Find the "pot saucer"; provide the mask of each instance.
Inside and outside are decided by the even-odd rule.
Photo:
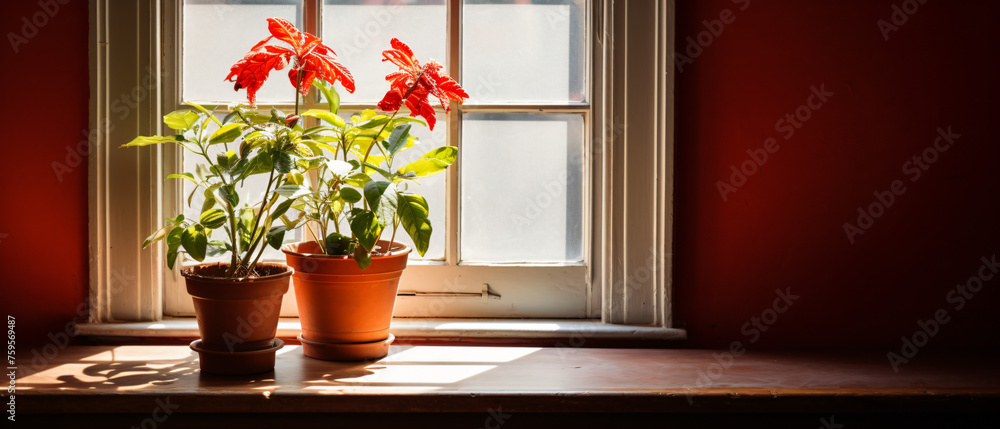
[[[195,340],[190,344],[190,348],[199,353],[199,357],[201,371],[205,373],[231,375],[254,374],[273,370],[275,363],[275,353],[284,346],[284,342],[280,339],[274,337],[272,346],[264,349],[248,351],[233,352],[209,350],[202,347],[202,340]]]
[[[309,357],[317,359],[335,361],[360,361],[373,360],[385,357],[388,353],[390,343],[395,339],[394,335],[390,333],[387,339],[377,341],[361,343],[332,343],[312,341],[304,338],[302,334],[298,335],[297,339],[301,342],[304,354]]]

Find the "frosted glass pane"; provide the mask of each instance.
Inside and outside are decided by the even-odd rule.
[[[583,119],[578,114],[484,114],[466,114],[462,127],[461,174],[461,256],[463,261],[513,262],[574,262],[582,260]]]
[[[247,102],[246,91],[234,91],[234,84],[223,79],[229,74],[231,66],[241,59],[259,41],[270,35],[267,26],[266,18],[277,17],[287,19],[301,29],[301,0],[185,0],[183,14],[183,68],[182,83],[184,100],[227,103],[236,102]],[[259,104],[294,103],[294,88],[287,77],[288,67],[282,70],[272,72],[268,80],[256,94]]]
[[[337,85],[343,102],[373,104],[381,99],[390,88],[383,77],[399,68],[388,62],[382,62],[382,51],[390,48],[390,40],[395,37],[408,45],[423,64],[431,58],[446,66],[446,48],[447,12],[445,0],[364,0],[325,0],[323,14],[323,38],[327,46],[333,48],[344,65],[350,70],[356,81],[356,91],[351,95]]]
[[[587,36],[586,32],[587,0],[534,0],[526,2],[466,0],[463,8],[463,57],[462,84],[470,95],[472,103],[521,103],[544,102],[559,103],[585,101]]]
[[[268,178],[268,174],[258,174],[249,177],[237,189],[240,200],[240,208],[245,203],[259,203],[264,193]],[[195,185],[188,180],[180,179],[169,179],[173,180],[183,180],[183,211],[185,218],[195,221],[200,218],[201,209],[204,202],[204,188],[200,188],[192,195],[190,207],[187,199],[195,189]],[[184,149],[183,156],[184,171],[194,173],[197,164],[207,164],[206,160],[200,156]],[[263,260],[285,260],[284,254],[268,245],[261,258]],[[286,232],[284,239],[285,244],[303,240],[301,230]],[[218,154],[226,152],[225,145],[217,144],[209,147],[208,156],[213,160]],[[209,240],[227,241],[224,227],[212,231]],[[218,261],[227,262],[231,260],[228,252],[227,254],[213,257],[207,257],[205,262],[213,262]],[[287,213],[290,219],[298,216],[298,210],[291,209]],[[213,122],[205,133],[211,133],[219,128]],[[217,115],[221,122],[225,115]],[[230,149],[235,149],[235,146],[230,145]],[[216,208],[222,208],[218,204]]]

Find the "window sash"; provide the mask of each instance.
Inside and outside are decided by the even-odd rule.
[[[446,223],[436,232],[445,234],[445,261],[412,260],[401,281],[401,288],[417,292],[477,292],[486,284],[502,292],[502,305],[484,305],[476,298],[398,296],[395,314],[399,317],[544,317],[585,318],[596,317],[595,306],[590,304],[589,257],[578,263],[535,264],[512,261],[501,263],[476,263],[460,261],[459,248],[461,229],[459,224],[460,188],[459,180],[461,161],[446,171]],[[483,112],[568,113],[580,114],[587,125],[590,121],[590,104],[583,103],[523,105],[507,103],[465,105],[453,103],[453,109],[447,115],[447,144],[461,148],[460,131],[462,114]],[[171,316],[193,316],[193,306],[185,290],[183,280],[176,271],[164,273],[164,294],[165,314]],[[462,0],[449,0],[447,42],[449,46],[449,68],[451,76],[458,76],[461,69],[460,44]],[[183,82],[179,77],[181,53],[179,49],[166,54],[173,57],[166,70],[177,70],[178,79],[171,81],[174,86],[166,92],[174,98],[166,98],[165,111],[188,108],[180,100]],[[321,29],[322,0],[304,0],[303,18],[306,28]],[[281,316],[295,317],[297,313],[293,287],[283,301]],[[302,99],[299,111],[327,108],[316,94]],[[373,104],[345,103],[340,106],[343,112],[377,109]],[[165,205],[165,213],[180,212],[183,208],[183,199],[171,198]],[[165,35],[178,47],[182,46],[183,28],[175,24],[176,33]],[[264,110],[275,108],[290,112],[294,105],[286,103],[260,104],[258,108]],[[174,195],[181,196],[182,183],[164,183]],[[197,100],[198,104],[224,105],[230,102],[222,100]],[[172,158],[176,164],[167,166],[174,171],[180,171],[181,153]],[[177,1],[175,19],[181,23],[183,1]],[[318,125],[318,119],[304,118],[306,126]],[[589,178],[589,159],[584,159],[584,176]],[[585,137],[584,146],[589,148],[590,139]],[[439,117],[444,116],[442,109],[436,107]],[[183,265],[194,265],[196,261],[186,261]],[[590,195],[588,183],[583,194]],[[584,238],[584,255],[588,254]],[[584,201],[585,213],[588,202]],[[585,135],[590,135],[588,126]],[[585,214],[584,221],[591,217]]]

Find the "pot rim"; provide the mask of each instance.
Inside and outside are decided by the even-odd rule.
[[[234,279],[223,277],[207,276],[198,274],[193,271],[203,267],[215,265],[221,265],[230,266],[229,262],[214,262],[212,263],[203,263],[183,268],[179,271],[184,278],[193,278],[211,281],[242,282],[252,282],[272,280],[290,276],[294,274],[294,269],[286,264],[271,262],[258,262],[258,265],[270,265],[283,267],[285,271],[280,273],[259,277],[249,277]]]
[[[292,246],[296,246],[308,243],[315,243],[315,241],[304,241],[300,242],[286,244],[281,247],[281,251],[287,255],[291,255],[306,258],[313,258],[343,260],[352,259],[351,255],[332,255],[309,253],[303,253],[291,250]],[[412,247],[404,243],[394,241],[391,243],[390,250],[388,254],[372,256],[372,259],[382,259],[403,256],[412,252]],[[379,243],[386,242],[388,240],[379,240]]]

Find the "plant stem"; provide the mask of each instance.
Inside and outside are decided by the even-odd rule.
[[[398,220],[394,220],[393,225],[393,232],[390,239],[388,252],[391,252],[393,245],[395,236],[398,228],[399,222]],[[398,216],[395,218],[398,219]]]
[[[296,79],[295,92],[295,115],[298,116],[299,112],[299,88],[301,85],[301,78],[302,72],[301,67],[297,73]]]

